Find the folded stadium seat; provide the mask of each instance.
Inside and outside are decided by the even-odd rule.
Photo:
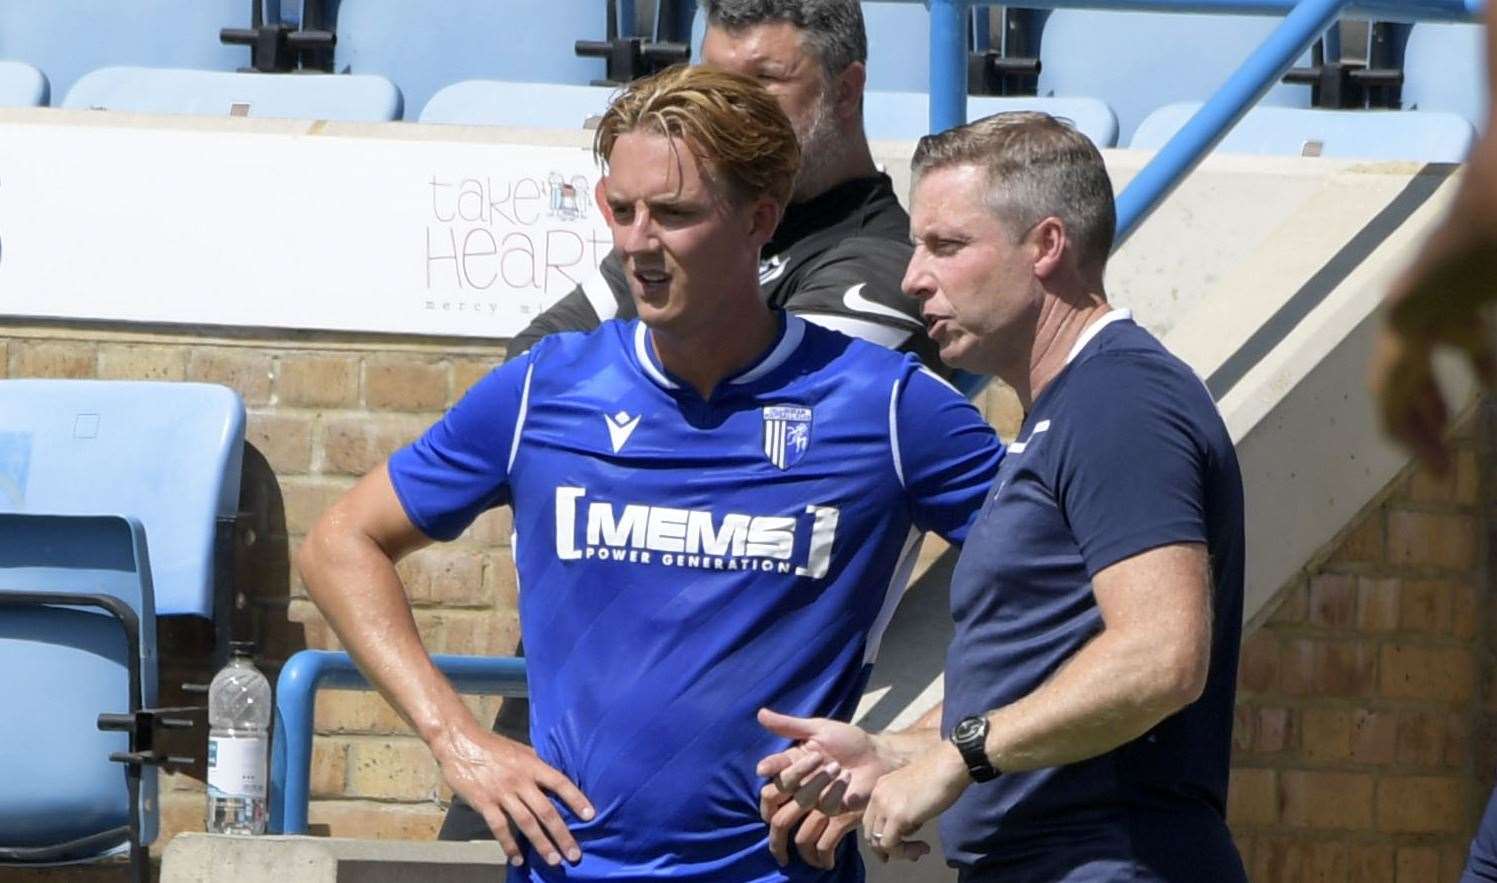
[[[1134,131],[1148,113],[1169,103],[1208,99],[1283,20],[1276,17],[1056,10],[1047,18],[1040,36],[1041,71],[1038,80],[1038,95],[1049,97],[1090,96],[1104,100],[1118,116],[1121,143],[1130,143]],[[1310,107],[1310,86],[1279,84],[1271,88],[1258,105]],[[1308,53],[1299,64],[1308,65]]]
[[[1381,160],[1458,163],[1464,160],[1475,138],[1475,130],[1466,119],[1454,113],[1438,112],[1362,110],[1334,110],[1261,107],[1250,110],[1214,149],[1220,153],[1292,156],[1296,155]],[[1156,110],[1139,125],[1129,146],[1157,151],[1200,109],[1201,103],[1179,103]]]
[[[1483,28],[1478,24],[1452,24],[1418,23],[1411,26],[1404,50],[1404,78],[1401,95],[1404,109],[1453,112],[1462,116],[1479,130],[1486,126],[1488,101],[1484,61]]]
[[[157,836],[157,786],[155,768],[147,765],[131,778],[109,756],[135,748],[126,733],[100,731],[98,715],[136,712],[155,705],[157,681],[153,602],[143,527],[136,520],[117,517],[0,514],[0,670],[7,672],[6,724],[0,731],[0,775],[7,785],[0,792],[0,865],[30,866],[93,861],[148,844]],[[94,606],[82,605],[86,595]]]
[[[1118,119],[1103,101],[1086,98],[1043,98],[1028,96],[969,96],[967,104],[967,120],[974,120],[1001,112],[1027,110],[1041,111],[1067,119],[1100,148],[1112,147],[1117,143]],[[871,139],[915,140],[929,132],[929,99],[925,92],[870,92],[865,94],[864,118],[866,131]]]
[[[155,837],[155,755],[135,754],[124,767],[111,763],[110,753],[149,750],[156,724],[156,617],[182,615],[213,619],[220,651],[225,648],[232,546],[243,450],[244,410],[237,393],[209,384],[63,380],[0,380],[0,632],[0,669],[9,675],[0,751],[0,865],[88,861]],[[111,723],[119,733],[99,733],[101,714],[125,715]]]
[[[504,126],[537,128],[581,129],[591,120],[601,116],[619,89],[615,87],[503,82],[491,80],[469,80],[445,87],[436,93],[421,111],[419,121],[423,123]]]
[[[0,4],[0,58],[25,61],[41,69],[51,83],[51,100],[60,102],[78,78],[90,70],[111,65],[134,65],[231,71],[246,60],[242,48],[222,45],[218,34],[223,27],[244,27],[249,23],[250,5],[242,0],[110,0],[3,0]]]
[[[439,14],[426,5],[403,0],[344,0],[339,4],[334,66],[339,73],[378,74],[393,80],[403,93],[408,114],[417,114],[443,85],[471,79],[488,79],[585,85],[606,75],[604,59],[578,57],[575,52],[576,40],[605,40],[607,31],[606,7],[594,0],[445,0]]]
[[[47,105],[49,94],[49,85],[45,76],[34,66],[21,62],[0,61],[0,106],[16,107],[43,106]]]
[[[371,75],[341,76],[245,73],[126,67],[110,67],[91,72],[78,80],[62,103],[63,108],[98,109],[146,113],[295,118],[367,122],[391,121],[401,118],[402,98],[395,86],[383,77]]]

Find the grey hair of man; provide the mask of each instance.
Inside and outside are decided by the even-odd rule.
[[[988,189],[985,202],[1016,242],[1045,218],[1055,216],[1062,221],[1081,268],[1101,274],[1113,244],[1116,216],[1112,186],[1098,148],[1069,122],[1044,113],[1023,111],[997,114],[921,139],[911,161],[915,183],[928,171],[955,166],[974,166],[985,169]]]
[[[784,21],[793,25],[801,31],[805,47],[814,52],[829,82],[854,62],[867,62],[867,37],[861,8],[857,0],[700,0],[700,6],[706,15],[709,25],[732,31],[767,23]]]

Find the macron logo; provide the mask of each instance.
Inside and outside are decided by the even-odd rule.
[[[622,410],[614,415],[603,415],[608,428],[613,453],[618,453],[627,441],[640,421],[640,414],[632,417]]]

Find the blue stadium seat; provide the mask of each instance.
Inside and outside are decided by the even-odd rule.
[[[158,615],[191,615],[222,621],[227,574],[215,569],[215,549],[228,549],[238,505],[245,413],[237,393],[222,386],[193,383],[9,379],[0,383],[0,512],[81,515],[125,515],[143,523],[151,546],[151,574]]]
[[[268,74],[126,67],[111,67],[94,71],[80,78],[62,102],[62,107],[152,113],[222,116],[279,117],[366,122],[392,121],[401,118],[401,93],[385,78],[371,75],[349,76]]]
[[[1304,155],[1356,159],[1462,163],[1476,136],[1470,122],[1455,114],[1439,112],[1303,109],[1261,106],[1250,111],[1214,149],[1220,153],[1291,156]],[[1129,146],[1135,148],[1157,151],[1202,107],[1200,103],[1179,103],[1162,108],[1149,115],[1138,128]]]
[[[1033,110],[1068,119],[1100,148],[1111,147],[1117,143],[1118,120],[1105,103],[1095,99],[1079,98],[1059,98],[970,96],[967,105],[968,121],[1007,111]],[[871,139],[905,140],[918,138],[929,132],[929,96],[922,92],[867,92],[865,96],[864,118],[866,131]]]
[[[490,80],[470,80],[448,86],[438,91],[420,112],[420,123],[504,126],[538,128],[581,129],[589,119],[600,116],[607,108],[618,88],[612,87],[502,82]]]
[[[64,516],[0,513],[0,670],[6,671],[5,721],[0,736],[0,867],[96,861],[129,849],[148,845],[157,834],[157,778],[149,765],[127,784],[124,768],[109,756],[133,748],[126,732],[100,732],[99,714],[128,714],[155,705],[157,678],[152,590],[143,528],[137,520],[116,516]],[[90,596],[99,606],[83,606],[81,596]]]
[[[41,69],[50,82],[52,99],[59,102],[86,71],[110,65],[135,65],[232,71],[246,60],[243,48],[222,45],[218,37],[221,27],[246,27],[249,23],[250,5],[242,0],[111,0],[5,0],[0,3],[0,59],[25,61]]]
[[[1050,14],[1041,33],[1038,95],[1050,97],[1099,97],[1117,114],[1122,143],[1130,142],[1135,129],[1150,112],[1169,103],[1208,99],[1283,19],[1227,15],[1166,14],[1058,9]],[[1310,86],[1277,84],[1265,95],[1259,105],[1309,107]]]
[[[606,75],[602,58],[579,58],[575,53],[576,40],[605,40],[607,28],[606,8],[595,0],[445,0],[438,8],[405,0],[343,0],[339,6],[334,66],[339,73],[378,74],[393,80],[403,93],[408,114],[417,114],[442,86],[470,79],[492,79],[585,85]]]
[[[34,66],[21,62],[0,61],[0,106],[15,107],[46,106],[49,96],[49,85],[45,76]]]
[[[214,619],[218,648],[226,647],[233,527],[238,505],[245,413],[238,394],[222,386],[191,383],[0,379],[0,670],[7,674],[0,757],[0,864],[30,865],[90,861],[129,848],[136,880],[147,880],[142,850],[156,835],[156,784],[152,733],[172,721],[156,708],[156,617],[181,614]]]
[[[1482,26],[1475,24],[1452,24],[1418,23],[1410,28],[1404,50],[1404,80],[1401,93],[1403,107],[1410,110],[1445,111],[1459,114],[1479,130],[1485,127],[1487,119],[1487,97]]]

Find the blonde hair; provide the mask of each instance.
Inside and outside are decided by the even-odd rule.
[[[755,81],[741,75],[703,67],[676,66],[631,83],[612,103],[597,126],[593,154],[606,165],[619,136],[640,130],[684,141],[714,176],[741,202],[768,196],[782,207],[788,203],[800,162],[800,148],[791,123],[772,96]]]

